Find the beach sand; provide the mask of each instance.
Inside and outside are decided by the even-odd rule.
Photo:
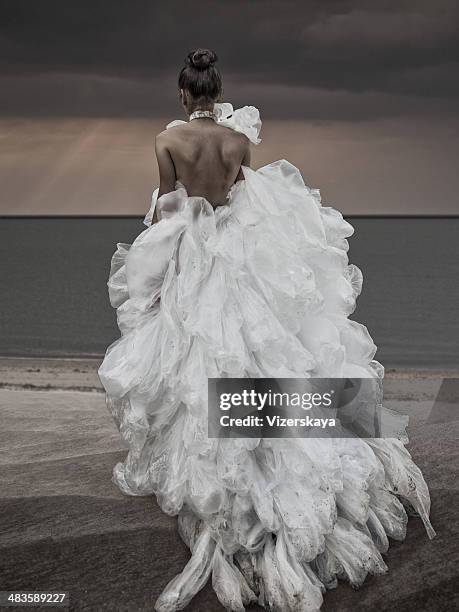
[[[190,554],[177,534],[176,519],[162,513],[153,497],[130,497],[123,495],[111,481],[112,467],[127,454],[115,425],[105,406],[104,396],[97,374],[99,359],[46,359],[0,358],[1,487],[0,580],[2,590],[70,591],[71,611],[152,611],[154,601],[168,581],[182,569]],[[410,451],[423,471],[431,490],[433,523],[438,535],[430,542],[418,517],[410,518],[407,538],[404,543],[393,542],[385,558],[390,571],[382,577],[369,577],[358,592],[343,584],[325,595],[324,612],[353,612],[370,610],[408,612],[444,612],[459,608],[457,593],[459,554],[456,546],[458,494],[459,372],[447,371],[386,370],[385,405],[410,416]],[[189,611],[215,612],[223,610],[208,584],[189,605]]]

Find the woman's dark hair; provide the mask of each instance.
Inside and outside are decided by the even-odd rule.
[[[187,90],[194,99],[204,99],[212,101],[216,101],[219,97],[222,91],[222,80],[218,69],[215,65],[218,58],[214,52],[208,49],[201,49],[199,48],[189,53],[185,59],[185,65],[179,74],[178,83],[180,89]]]

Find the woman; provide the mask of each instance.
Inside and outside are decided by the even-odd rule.
[[[250,143],[258,144],[261,122],[254,106],[233,111],[230,104],[219,104],[222,86],[214,52],[199,49],[188,55],[179,77],[180,100],[190,121],[173,121],[155,140],[161,180],[145,222],[149,226],[131,245],[120,244],[113,257],[108,286],[122,336],[109,347],[99,372],[109,406],[130,449],[125,463],[116,465],[113,478],[123,492],[132,495],[155,495],[164,512],[178,516],[178,529],[193,555],[181,574],[171,581],[156,603],[155,610],[166,612],[182,609],[211,576],[217,596],[225,609],[238,611],[255,601],[273,611],[319,611],[323,592],[344,578],[357,588],[368,574],[381,574],[387,570],[381,554],[388,549],[388,537],[404,540],[407,520],[406,507],[416,509],[432,538],[429,493],[421,473],[404,447],[405,431],[392,438],[211,439],[207,432],[207,378],[270,378],[351,377],[383,379],[384,369],[374,358],[376,348],[365,326],[349,320],[363,281],[359,269],[348,264],[346,239],[354,230],[336,210],[321,205],[319,192],[306,187],[298,170],[283,159],[255,171],[250,168]]]

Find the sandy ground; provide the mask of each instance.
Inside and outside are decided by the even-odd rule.
[[[0,589],[65,590],[70,592],[72,610],[128,612],[152,610],[154,601],[168,581],[183,568],[190,555],[177,535],[176,520],[163,514],[152,497],[126,497],[111,482],[112,466],[127,454],[105,406],[104,397],[97,375],[98,360],[0,358],[0,513],[2,518],[0,533]],[[410,521],[405,543],[393,543],[386,557],[390,572],[381,578],[370,577],[358,592],[344,584],[325,595],[324,612],[357,612],[370,610],[408,612],[448,612],[459,607],[457,590],[459,560],[456,511],[458,500],[459,371],[386,371],[385,404],[410,416],[410,451],[423,471],[431,489],[433,523],[438,535],[434,541],[428,540],[420,520],[414,517]],[[189,611],[217,612],[223,610],[209,585],[192,601]]]

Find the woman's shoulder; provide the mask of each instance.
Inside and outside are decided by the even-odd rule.
[[[170,122],[175,125],[168,124],[164,130],[158,133],[155,137],[156,145],[159,146],[174,142],[178,140],[182,139],[186,132],[188,127],[188,122],[182,121],[177,120],[176,122]]]

